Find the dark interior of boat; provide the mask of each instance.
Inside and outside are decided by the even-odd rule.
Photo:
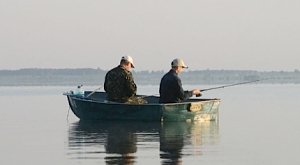
[[[96,101],[100,101],[103,102],[107,101],[106,98],[106,93],[104,92],[96,92],[92,94],[91,93],[93,92],[89,91],[85,91],[85,97],[92,100]],[[150,104],[158,104],[159,102],[159,96],[147,95],[138,95],[138,96],[143,98]],[[195,102],[200,101],[213,100],[211,99],[201,99],[191,98],[184,102]]]

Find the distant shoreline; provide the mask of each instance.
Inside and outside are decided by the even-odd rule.
[[[82,84],[87,85],[96,85],[103,84],[105,75],[107,70],[87,68],[61,69],[33,68],[25,68],[27,69],[9,70],[0,70],[0,86],[65,86]],[[207,69],[205,70],[200,70],[186,71],[178,76],[182,78],[182,83],[187,85],[200,84],[204,85],[225,84],[235,83],[254,80],[260,80],[264,79],[264,81],[260,81],[257,83],[268,84],[300,84],[300,70],[290,71],[264,71],[242,70],[211,70]],[[165,73],[164,71],[133,71],[135,82],[139,85],[158,85],[161,78]]]

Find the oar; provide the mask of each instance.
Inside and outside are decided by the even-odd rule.
[[[254,80],[252,81],[243,82],[232,84],[221,86],[210,88],[200,90],[200,92],[211,90],[222,88],[233,86],[245,84],[257,82],[262,80]]]
[[[101,89],[101,86],[97,88],[96,89],[86,96],[86,98],[87,98],[94,94],[97,90]]]

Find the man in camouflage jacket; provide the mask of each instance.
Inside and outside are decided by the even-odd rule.
[[[134,68],[132,56],[123,56],[120,61],[120,65],[114,68],[109,71],[108,72],[105,77],[104,88],[107,94],[107,98],[109,101],[125,103],[136,104],[141,104],[145,103],[145,100],[141,98],[136,96],[137,87],[134,81],[131,71],[132,68]]]

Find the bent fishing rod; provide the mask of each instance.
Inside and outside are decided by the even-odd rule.
[[[232,84],[221,86],[210,88],[200,90],[200,92],[202,92],[210,90],[218,89],[232,86],[240,85],[245,84],[257,82],[262,80],[254,80],[252,81],[243,82]]]

